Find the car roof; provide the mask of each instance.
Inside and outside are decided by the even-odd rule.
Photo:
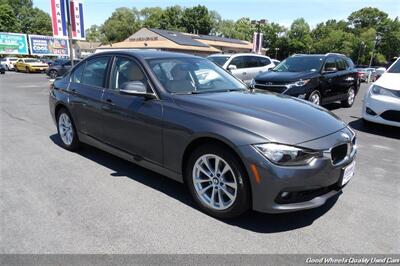
[[[213,54],[207,57],[222,57],[229,56],[229,57],[233,56],[237,57],[238,56],[250,56],[265,57],[269,58],[268,56],[259,54],[251,53],[227,53],[223,54]]]
[[[196,56],[182,53],[172,52],[163,51],[149,50],[117,50],[115,51],[100,52],[95,55],[111,55],[122,54],[134,56],[138,58],[145,59],[158,59],[162,58],[179,57],[198,57]]]

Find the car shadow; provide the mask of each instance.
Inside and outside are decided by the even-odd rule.
[[[91,146],[85,145],[76,153],[114,171],[110,176],[113,178],[128,178],[161,192],[168,196],[173,198],[199,211],[191,197],[185,185],[122,159]],[[247,230],[262,233],[274,233],[288,231],[308,226],[331,209],[333,207],[341,193],[338,193],[337,195],[328,200],[326,204],[318,208],[302,211],[280,214],[266,214],[253,211],[249,211],[240,217],[228,220],[219,219],[221,222]],[[61,147],[61,141],[56,133],[49,137],[55,144]]]
[[[342,108],[342,107],[341,103],[337,102],[334,102],[332,103],[321,105],[325,108],[330,111],[336,110]]]
[[[359,119],[350,122],[349,125],[355,130],[370,134],[379,135],[384,137],[396,139],[400,139],[400,128],[392,126],[367,122],[367,123],[361,118],[357,118]]]

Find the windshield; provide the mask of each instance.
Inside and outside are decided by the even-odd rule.
[[[39,63],[41,62],[37,59],[25,59],[25,63]]]
[[[224,70],[206,59],[191,57],[178,57],[174,58],[151,59],[147,61],[157,78],[168,92],[183,94],[216,92],[238,90],[244,90],[248,89],[245,85],[229,74]]]
[[[400,73],[400,60],[397,60],[390,68],[387,72],[390,73]]]
[[[211,57],[206,57],[210,60],[216,64],[220,66],[223,66],[230,57],[231,56],[209,56]]]
[[[283,61],[273,69],[273,71],[280,72],[315,72],[320,71],[321,68],[324,61],[324,57],[322,56],[294,56],[288,58]]]

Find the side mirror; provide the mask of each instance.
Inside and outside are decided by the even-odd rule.
[[[337,72],[337,68],[335,67],[327,67],[329,68],[325,68],[323,72],[326,73],[332,73]]]
[[[147,98],[155,98],[154,94],[150,93],[147,92],[147,89],[144,83],[140,81],[131,81],[123,83],[119,91],[120,91],[121,94],[125,94],[129,95],[140,96]]]
[[[237,66],[235,65],[229,65],[228,68],[228,70],[232,71],[230,70],[236,70],[237,68]]]

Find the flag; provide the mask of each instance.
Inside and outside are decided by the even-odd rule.
[[[53,36],[55,37],[64,38],[68,38],[67,21],[67,12],[65,2],[67,0],[50,0],[51,8],[52,23],[53,31]]]
[[[72,30],[72,38],[75,39],[80,40],[84,40],[85,38],[84,22],[83,11],[83,5],[82,0],[70,0],[69,4],[70,4],[69,8],[70,12],[70,19]]]

